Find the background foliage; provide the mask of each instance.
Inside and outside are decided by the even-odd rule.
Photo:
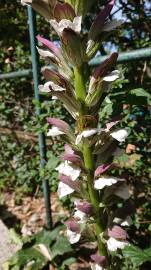
[[[36,119],[34,111],[33,82],[31,78],[19,78],[3,80],[0,81],[0,145],[1,152],[0,161],[0,191],[15,191],[20,197],[24,193],[29,193],[34,194],[37,188],[37,184],[41,187],[41,177],[47,177],[51,183],[52,190],[55,191],[57,184],[57,177],[56,172],[52,169],[60,162],[56,157],[62,150],[62,145],[55,142],[49,141],[47,154],[48,160],[45,172],[41,172],[41,176],[39,177],[39,161],[38,146],[35,134],[37,134],[42,127],[45,131],[47,127],[45,120],[47,115],[56,116],[62,118],[71,117],[54,101],[49,101],[44,99],[42,106],[43,114],[40,119]],[[149,178],[151,174],[149,166],[150,162],[149,158],[150,154],[150,130],[149,123],[150,117],[149,96],[144,97],[143,90],[145,90],[149,93],[151,86],[151,61],[141,61],[127,63],[118,67],[122,72],[123,78],[115,84],[113,92],[106,104],[105,109],[100,112],[106,122],[113,112],[116,116],[118,112],[114,112],[114,102],[119,102],[119,110],[123,109],[122,115],[123,119],[121,123],[122,127],[128,127],[130,135],[128,139],[127,143],[132,145],[122,157],[119,161],[120,169],[118,173],[128,179],[134,202],[136,209],[136,213],[133,217],[133,225],[129,233],[134,244],[138,244],[142,249],[150,247],[149,238],[151,230],[150,220],[151,214],[150,201],[149,197],[151,193]],[[0,7],[1,26],[0,29],[0,73],[5,73],[28,68],[31,68],[31,64],[26,9],[20,5],[20,1],[1,0]],[[100,45],[100,51],[102,55],[106,54],[115,49],[123,52],[142,48],[151,47],[151,36],[149,11],[151,6],[150,1],[136,0],[119,0],[117,3],[117,10],[115,9],[113,17],[119,16],[123,18],[124,22],[120,29]],[[49,25],[38,14],[38,32],[44,36],[49,37]],[[88,28],[91,21],[91,14],[86,19]],[[135,103],[132,89],[137,89],[135,92]],[[126,93],[130,93],[128,100]],[[121,147],[126,148],[127,144]],[[113,171],[113,174],[118,174]]]

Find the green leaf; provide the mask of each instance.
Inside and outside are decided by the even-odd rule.
[[[142,88],[136,88],[138,89],[134,89],[129,92],[132,94],[138,96],[144,97],[151,98],[151,94],[147,92]]]
[[[15,230],[12,228],[9,230],[9,235],[12,241],[13,242],[19,245],[22,245],[23,244],[20,235],[19,237],[19,233],[18,235]]]
[[[47,168],[53,170],[55,169],[58,164],[59,160],[59,159],[52,154],[53,155],[49,156],[49,159],[46,165]]]
[[[53,246],[51,248],[51,256],[53,260],[56,256],[60,255],[64,255],[66,253],[72,252],[73,250],[69,242],[66,237],[62,236],[59,236],[57,240]]]
[[[150,261],[151,259],[151,247],[149,248],[144,250],[145,253],[148,257]]]
[[[35,235],[35,242],[36,246],[38,244],[43,244],[47,246],[47,247],[51,247],[49,246],[54,242],[52,241],[56,240],[61,230],[63,230],[64,226],[62,225],[60,225],[50,232],[51,231],[43,230],[41,231]]]
[[[77,261],[76,260],[74,257],[71,257],[63,261],[62,265],[63,269],[65,266],[69,266]]]
[[[130,91],[129,92],[127,96],[126,97],[126,103],[133,105],[142,105],[149,104],[151,99],[151,95],[143,89],[141,88],[137,88],[139,89],[134,89]]]
[[[133,245],[129,245],[131,246],[128,246],[122,251],[125,258],[129,258],[133,264],[133,265],[137,267],[142,265],[144,263],[148,261],[151,261],[151,248],[144,250],[141,249]]]
[[[8,270],[13,270],[18,269],[19,270],[23,269],[23,267],[27,266],[29,262],[33,262],[32,266],[28,269],[33,270],[40,270],[46,265],[48,261],[47,260],[40,252],[33,248],[26,248],[28,249],[23,249],[17,252],[15,256],[14,256],[9,260],[7,264],[7,268],[4,268]],[[16,267],[17,265],[17,268]]]

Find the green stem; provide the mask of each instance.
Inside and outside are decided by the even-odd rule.
[[[83,73],[82,67],[76,67],[74,68],[75,84],[75,91],[77,99],[80,103],[81,104],[80,109],[80,113],[81,115],[85,113],[86,109],[85,111],[85,102],[86,94],[85,83]]]
[[[94,178],[94,161],[93,157],[92,148],[85,142],[83,145],[83,153],[85,168],[87,172],[88,190],[90,198],[90,200],[95,210],[96,214],[96,232],[98,243],[99,254],[107,257],[107,251],[105,246],[101,239],[100,235],[104,232],[104,227],[101,220],[101,216],[99,204],[100,203],[99,199],[99,195],[97,191],[94,188],[94,182],[93,184]],[[86,115],[84,114],[88,113],[88,109],[85,104],[86,92],[85,79],[84,81],[83,68],[81,67],[76,67],[74,68],[75,82],[75,90],[77,98],[81,105],[80,112],[79,112],[81,116]]]
[[[84,159],[85,167],[87,171],[87,175],[88,187],[89,194],[91,202],[95,209],[96,215],[96,232],[98,243],[99,254],[108,257],[106,248],[104,244],[101,240],[101,236],[100,236],[104,231],[104,226],[100,219],[101,219],[100,207],[99,206],[100,203],[98,193],[94,188],[94,161],[91,147],[85,143],[83,146],[83,155]]]

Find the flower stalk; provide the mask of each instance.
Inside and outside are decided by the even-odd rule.
[[[93,180],[94,182],[94,173],[95,169],[94,162],[93,153],[92,155],[93,150],[92,149],[86,141],[85,143],[83,143],[82,151],[87,178],[88,192],[90,200],[95,210],[96,214],[96,218],[95,223],[96,233],[98,244],[98,248],[100,255],[108,257],[107,250],[104,244],[101,240],[101,236],[104,230],[104,226],[101,222],[100,216],[101,216],[99,205],[99,196],[98,192],[94,189]],[[85,102],[86,94],[82,67],[78,68],[74,68],[75,79],[75,89],[76,95],[79,100],[81,103],[81,109],[79,113],[80,115],[84,116],[84,112],[88,113],[88,109],[86,106]]]
[[[110,21],[108,18],[114,5],[114,0],[109,1],[106,7],[101,11],[92,24],[88,33],[83,34],[81,30],[82,21],[90,7],[89,2],[97,2],[97,0],[91,1],[83,1],[75,0],[62,3],[55,0],[46,0],[53,5],[54,11],[49,21],[52,26],[60,38],[60,47],[55,45],[54,43],[38,36],[38,40],[43,46],[45,50],[38,48],[41,57],[46,57],[54,67],[52,70],[48,68],[43,69],[43,74],[47,82],[39,87],[40,92],[46,94],[50,95],[55,99],[60,99],[64,106],[75,120],[75,129],[70,127],[65,121],[51,117],[47,120],[50,127],[47,134],[49,136],[58,136],[67,142],[64,153],[61,157],[62,162],[56,169],[59,174],[58,196],[61,198],[68,195],[74,195],[75,209],[74,213],[66,223],[67,228],[66,235],[72,245],[80,241],[83,231],[87,228],[91,230],[92,226],[98,246],[97,254],[92,254],[90,264],[92,270],[100,270],[111,269],[112,259],[110,252],[124,248],[128,243],[127,239],[128,235],[122,228],[125,223],[127,227],[129,217],[122,215],[122,219],[117,210],[115,211],[118,200],[129,200],[129,194],[125,179],[120,179],[109,175],[109,169],[116,165],[112,161],[118,149],[118,143],[124,142],[129,133],[124,129],[116,129],[116,126],[120,121],[113,119],[103,127],[99,128],[99,109],[105,98],[108,98],[108,92],[112,90],[112,83],[119,78],[119,71],[114,69],[118,55],[117,53],[113,53],[91,73],[88,64],[91,58],[97,51],[100,40],[100,36],[105,32],[113,31],[119,24],[116,20]],[[34,0],[23,0],[24,4],[33,4]],[[45,1],[41,0],[36,2],[41,4]],[[38,11],[42,14],[42,10]]]
[[[75,92],[77,99],[78,100],[80,104],[80,108],[79,115],[83,115],[87,110],[85,102],[86,94],[86,89],[85,82],[83,74],[83,70],[82,66],[78,67],[75,67],[74,70],[74,80]]]

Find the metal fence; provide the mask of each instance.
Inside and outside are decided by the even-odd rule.
[[[28,22],[29,26],[30,44],[32,60],[32,67],[31,69],[15,71],[16,72],[12,72],[5,74],[0,74],[0,80],[5,79],[7,79],[19,77],[24,77],[31,76],[33,77],[34,85],[34,92],[35,98],[39,103],[40,101],[40,97],[38,89],[40,75],[39,66],[39,59],[36,47],[37,43],[36,38],[36,13],[33,11],[31,6],[28,6]],[[120,63],[143,60],[151,59],[151,48],[143,48],[145,49],[141,49],[128,52],[120,53],[117,62]],[[51,229],[53,225],[52,222],[51,210],[50,195],[50,189],[48,180],[44,179],[43,180],[43,190],[45,202],[46,214],[46,225],[48,229]],[[43,169],[44,168],[46,163],[46,149],[45,134],[40,132],[39,137],[39,147],[40,161],[40,165]],[[103,61],[105,60],[106,56],[100,56],[91,60],[89,64],[92,66],[95,66],[99,64]],[[40,108],[36,105],[36,115],[40,116],[41,112]]]

